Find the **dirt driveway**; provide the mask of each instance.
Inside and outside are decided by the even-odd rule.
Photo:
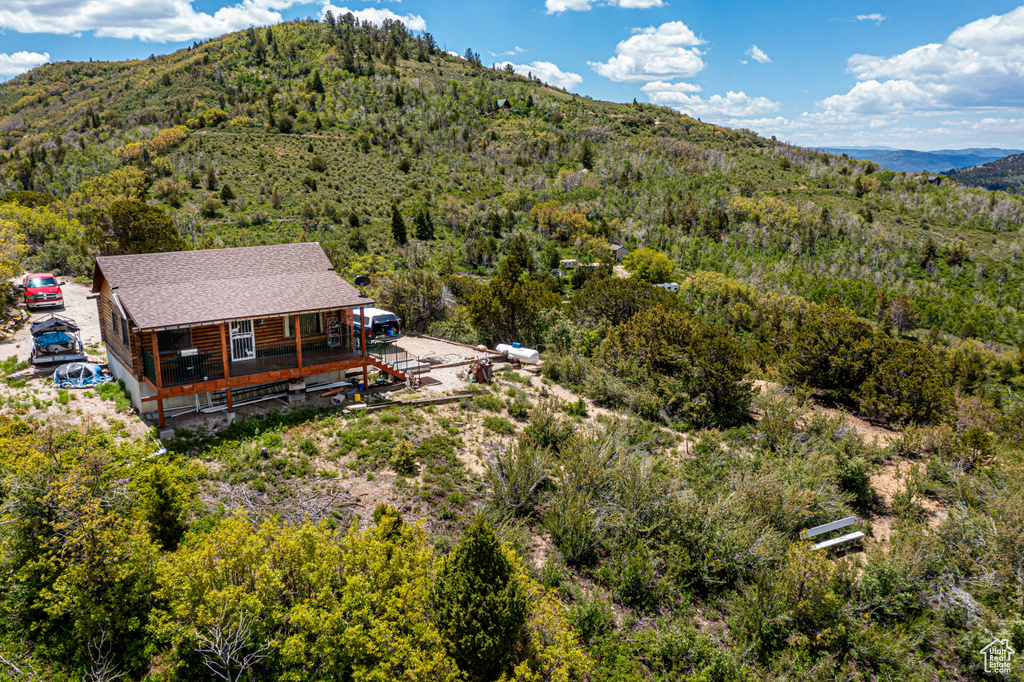
[[[55,388],[51,379],[53,368],[41,370],[30,367],[8,376],[11,381],[0,381],[0,412],[26,416],[57,424],[78,428],[104,423],[125,438],[140,438],[146,435],[148,425],[126,411],[118,411],[115,402],[102,398],[94,390],[62,391]],[[106,358],[101,342],[96,303],[86,298],[92,289],[87,285],[70,282],[62,287],[66,308],[31,311],[31,319],[37,319],[53,313],[73,319],[80,328],[80,333],[89,359],[100,364],[106,363]],[[0,361],[13,356],[21,360],[28,360],[30,348],[30,323],[26,322],[11,338],[0,340]]]
[[[80,328],[80,335],[87,352],[93,360],[106,363],[105,355],[102,351],[100,332],[96,302],[86,298],[91,291],[91,286],[68,281],[62,288],[65,304],[65,308],[51,308],[29,311],[33,321],[53,313],[74,320]],[[20,360],[27,360],[31,347],[30,322],[26,322],[11,338],[0,340],[0,362],[14,355]]]

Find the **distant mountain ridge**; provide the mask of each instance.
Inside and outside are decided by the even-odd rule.
[[[1024,150],[991,148],[973,148],[954,150],[921,151],[883,147],[821,147],[820,150],[840,155],[845,154],[852,158],[874,161],[883,167],[899,172],[921,172],[942,173],[952,169],[979,166],[1011,155],[1023,153]]]
[[[1019,194],[1024,194],[1024,153],[1001,158],[984,164],[952,171],[947,174],[957,182],[963,185],[983,188],[991,190],[1002,190]]]

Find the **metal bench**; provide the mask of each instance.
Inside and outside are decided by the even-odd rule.
[[[853,525],[857,520],[855,516],[850,516],[839,520],[825,524],[801,531],[800,536],[803,539],[809,539]],[[813,547],[814,550],[823,549],[851,541],[859,539],[864,537],[864,533],[858,531],[816,543]]]

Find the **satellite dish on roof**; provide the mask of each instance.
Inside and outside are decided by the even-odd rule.
[[[370,277],[366,275],[360,275],[355,278],[354,283],[359,287],[361,295],[366,296],[362,288],[371,283]]]

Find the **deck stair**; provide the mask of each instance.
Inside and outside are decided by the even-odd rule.
[[[393,342],[375,342],[367,345],[367,351],[372,363],[382,371],[402,381],[411,376],[417,376],[429,371],[430,364],[422,361],[417,357],[411,355]]]

